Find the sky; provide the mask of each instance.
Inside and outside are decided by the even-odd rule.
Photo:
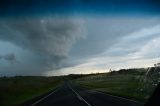
[[[134,68],[149,67],[160,61],[160,10],[159,6],[160,2],[156,0],[84,0],[13,0],[2,0],[0,4],[0,72],[0,76],[8,76],[27,75],[36,76],[42,75],[49,76],[56,75],[77,74],[81,74],[102,72],[106,72],[111,69],[116,70],[124,68]]]

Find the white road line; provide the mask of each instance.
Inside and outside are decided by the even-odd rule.
[[[33,106],[34,106],[42,101],[54,93],[58,91],[59,88],[57,89],[46,96],[37,101],[30,105]]]
[[[76,94],[79,99],[83,101],[89,106],[92,106],[83,98],[74,90],[73,89],[72,87],[68,85],[71,90]]]
[[[105,95],[109,96],[123,100],[130,101],[135,103],[139,103],[139,102],[125,98],[117,96],[116,96],[109,94],[105,93],[95,90],[91,90],[91,91]],[[142,104],[143,104],[143,103],[142,102]]]

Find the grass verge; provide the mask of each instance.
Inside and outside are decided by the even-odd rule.
[[[143,77],[138,74],[114,74],[112,75],[103,74],[99,75],[95,75],[87,77],[79,78],[75,80],[74,81],[74,82],[84,87],[86,87],[95,90],[114,95],[119,96],[130,99],[141,102],[145,103],[148,99],[154,90],[154,87],[147,89],[147,88],[142,91],[141,92],[140,80],[140,76],[141,78]]]
[[[58,77],[23,77],[19,76],[21,77],[16,77],[4,78],[6,77],[0,78],[0,105],[3,106],[15,106],[28,100],[38,96],[49,91],[54,89],[62,83],[62,80]]]

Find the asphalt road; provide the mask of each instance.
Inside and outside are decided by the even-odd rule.
[[[64,85],[56,89],[55,91],[51,92],[43,97],[36,101],[28,103],[27,105],[30,106],[143,106],[142,104],[138,103],[138,102],[123,98],[115,96],[110,95],[105,93],[100,92],[91,90],[89,89],[83,88],[74,84],[73,84],[69,82],[65,82]]]

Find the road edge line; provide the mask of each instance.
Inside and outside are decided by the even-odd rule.
[[[136,101],[135,101],[131,99],[126,98],[114,95],[113,95],[99,91],[95,90],[91,90],[91,91],[99,93],[105,95],[110,96],[116,98],[122,99],[123,100],[130,101],[136,103],[143,104],[143,103]]]
[[[143,105],[146,103],[144,103],[130,99],[123,97],[114,95],[107,93],[106,93],[102,91],[96,90],[86,87],[76,84],[76,86],[78,86],[88,89],[90,91],[96,92],[104,95],[110,96],[116,98],[118,98],[122,100],[125,100],[136,103]]]
[[[32,104],[30,105],[33,106],[34,106],[42,101],[51,95],[58,91],[60,87],[58,88],[44,97],[38,100]]]

